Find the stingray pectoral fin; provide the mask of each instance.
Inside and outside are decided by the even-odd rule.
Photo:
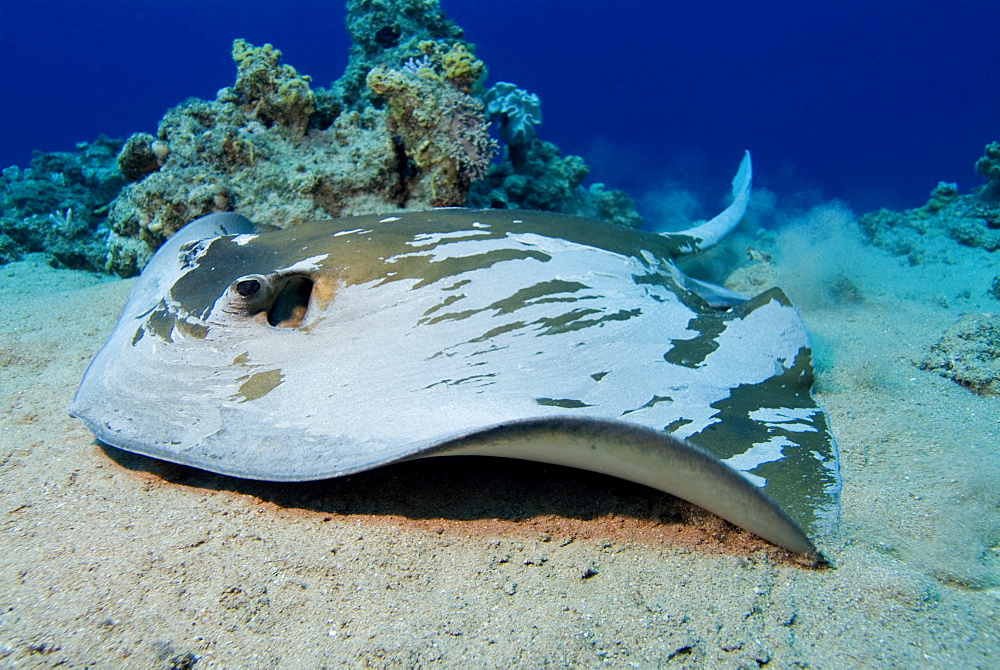
[[[581,418],[538,418],[501,424],[443,443],[419,456],[476,455],[507,457],[570,466],[611,475],[655,488],[693,503],[775,544],[797,553],[814,557],[818,555],[814,544],[777,504],[740,474],[700,447],[655,430],[621,422]]]

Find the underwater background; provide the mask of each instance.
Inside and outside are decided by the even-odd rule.
[[[6,65],[0,112],[0,585],[0,667],[445,667],[997,668],[1000,641],[1000,1],[907,2],[442,0],[437,18],[438,0],[39,1],[9,5],[0,18],[0,52]],[[461,459],[430,459],[310,484],[251,483],[102,446],[67,410],[88,364],[109,334],[145,260],[176,229],[202,214],[234,208],[256,220],[279,224],[434,203],[534,206],[660,230],[676,230],[721,211],[743,150],[754,153],[753,193],[742,225],[681,269],[748,297],[781,286],[803,317],[812,345],[815,399],[824,407],[840,449],[843,484],[839,529],[816,539],[830,565],[813,570],[766,542],[674,497],[604,475],[507,459],[476,467]],[[406,8],[402,32],[434,43],[401,49],[393,30],[367,30],[366,12],[385,28],[393,7]],[[345,5],[356,10],[353,53],[345,24]],[[414,124],[413,99],[432,111]]]
[[[998,131],[1000,49],[997,44],[1000,4],[989,0],[878,2],[851,0],[830,2],[708,0],[695,2],[568,0],[482,2],[443,0],[441,9],[461,27],[489,68],[487,83],[511,81],[541,97],[544,113],[540,136],[589,161],[592,179],[626,191],[650,212],[657,206],[652,192],[676,181],[701,194],[734,164],[745,147],[754,152],[758,185],[782,193],[811,191],[814,197],[844,199],[857,211],[918,206],[938,181],[957,182],[963,192],[978,184],[970,163]],[[279,3],[235,0],[147,2],[41,0],[7,6],[0,27],[0,56],[7,65],[0,116],[0,166],[28,164],[32,150],[71,151],[76,142],[153,130],[166,109],[192,96],[210,99],[234,77],[230,49],[234,38],[275,45],[300,73],[311,75],[314,86],[327,86],[344,72],[349,44],[341,1],[289,0]],[[695,214],[707,217],[715,202]]]

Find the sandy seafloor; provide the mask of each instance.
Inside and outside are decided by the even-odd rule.
[[[101,446],[65,411],[84,369],[109,332],[132,283],[47,267],[30,259],[0,268],[0,667],[259,668],[376,667],[722,667],[727,668],[1000,667],[1000,397],[982,397],[913,364],[963,312],[1000,311],[986,288],[1000,269],[1000,255],[952,245],[935,260],[916,267],[860,242],[848,214],[833,205],[803,216],[780,234],[775,266],[742,271],[730,284],[743,288],[776,280],[799,306],[814,338],[818,397],[827,409],[840,445],[844,485],[840,530],[819,541],[832,567],[810,570],[749,534],[653,490],[597,475],[537,464],[485,459],[440,459],[401,465],[342,480],[296,485],[246,482],[146,459]]]

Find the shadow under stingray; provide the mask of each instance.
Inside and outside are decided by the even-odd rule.
[[[110,459],[127,470],[146,474],[170,484],[247,495],[281,508],[343,517],[355,515],[387,519],[402,518],[417,522],[440,521],[457,533],[482,535],[483,522],[501,535],[538,535],[545,532],[583,538],[602,538],[719,553],[743,554],[762,550],[778,560],[788,553],[692,504],[651,488],[610,476],[573,468],[507,458],[457,456],[423,459],[389,465],[345,477],[307,482],[268,482],[235,478],[147,457],[98,443]],[[476,522],[476,532],[469,527],[469,522]]]

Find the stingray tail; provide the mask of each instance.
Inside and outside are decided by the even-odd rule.
[[[750,197],[752,176],[752,167],[750,153],[747,149],[732,183],[732,192],[733,202],[720,214],[706,222],[686,230],[662,234],[670,238],[681,241],[689,253],[703,250],[715,244],[738,225],[745,214]]]

